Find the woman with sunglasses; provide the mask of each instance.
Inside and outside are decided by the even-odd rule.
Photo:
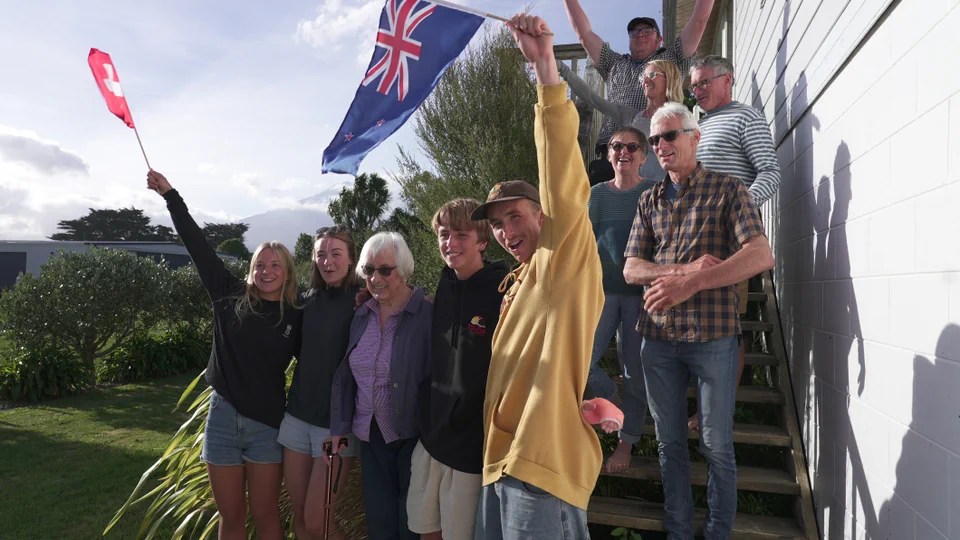
[[[641,111],[626,105],[615,103],[605,99],[590,89],[589,85],[567,66],[563,62],[558,62],[561,76],[567,81],[572,93],[594,109],[614,119],[617,125],[634,127],[645,134],[649,134],[651,116],[667,102],[684,102],[683,79],[680,72],[674,63],[668,60],[658,59],[647,63],[639,81],[647,101],[647,107]],[[644,178],[661,180],[665,174],[651,148],[644,163],[644,169],[639,172]]]
[[[299,539],[322,538],[342,538],[343,534],[338,528],[332,515],[337,493],[358,451],[355,440],[345,440],[339,453],[343,461],[332,467],[324,443],[329,442],[331,388],[334,375],[346,353],[350,326],[354,313],[356,295],[360,288],[360,282],[356,272],[356,246],[349,230],[337,226],[320,229],[314,239],[309,278],[309,289],[302,295],[303,325],[300,354],[289,392],[286,412],[281,425],[278,440],[283,447],[283,476],[293,507],[295,532]],[[327,490],[328,475],[332,475],[331,491],[329,501]]]
[[[419,388],[429,375],[432,305],[426,300],[423,289],[410,287],[407,282],[414,270],[414,259],[402,236],[392,232],[374,234],[364,245],[358,259],[357,276],[366,279],[366,287],[372,297],[357,309],[351,324],[346,356],[334,376],[331,406],[331,440],[334,451],[340,450],[339,437],[351,433],[360,440],[361,474],[368,536],[377,539],[414,539],[419,537],[407,529],[406,500],[411,472],[411,456],[418,440],[417,417]]]
[[[600,366],[600,360],[614,336],[618,335],[617,348],[624,381],[621,407],[624,413],[624,423],[617,448],[604,464],[604,471],[608,473],[620,472],[629,466],[633,444],[639,441],[643,431],[646,412],[646,396],[640,354],[642,337],[635,329],[643,303],[643,288],[627,284],[623,276],[624,252],[641,193],[656,183],[652,180],[645,179],[639,174],[648,154],[648,144],[646,136],[636,128],[628,126],[613,133],[608,143],[607,157],[614,170],[614,179],[592,186],[588,207],[588,211],[597,241],[603,275],[604,305],[596,331],[587,386],[588,397],[600,397],[617,401],[616,384]]]
[[[298,356],[302,313],[296,306],[296,279],[293,257],[280,242],[264,242],[254,251],[245,281],[230,272],[210,245],[179,194],[161,173],[149,170],[146,185],[164,198],[175,228],[196,267],[201,282],[213,305],[213,343],[205,377],[212,390],[200,457],[206,465],[212,493],[219,514],[218,535],[219,539],[245,539],[248,505],[258,538],[279,540],[284,535],[279,512],[283,451],[277,440],[285,403],[285,371],[292,357]]]

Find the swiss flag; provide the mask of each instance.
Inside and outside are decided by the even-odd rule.
[[[109,55],[92,47],[88,56],[88,63],[92,71],[93,75],[110,111],[122,120],[131,128],[135,127],[131,112],[122,91],[117,72]]]

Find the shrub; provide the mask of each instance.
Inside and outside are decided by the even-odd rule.
[[[205,367],[209,354],[209,340],[203,335],[185,326],[179,326],[159,335],[144,334],[136,336],[123,346],[119,347],[103,358],[97,370],[97,381],[103,383],[125,383],[194,371]]]
[[[20,346],[37,355],[53,350],[69,352],[83,362],[90,385],[95,383],[95,360],[126,344],[134,336],[153,326],[162,312],[163,297],[161,284],[169,271],[165,265],[124,250],[95,248],[83,253],[61,253],[41,266],[41,276],[23,275],[14,288],[0,297],[0,327]]]
[[[161,314],[160,321],[169,326],[180,326],[196,328],[199,334],[209,334],[213,315],[210,299],[203,287],[195,266],[191,264],[169,271],[166,275],[161,285],[162,297]],[[233,273],[238,268],[238,264],[233,263],[226,265]]]
[[[11,361],[0,364],[0,397],[7,400],[36,402],[44,399],[60,397],[74,393],[85,387],[89,378],[85,368],[79,360],[64,351],[47,348],[31,350],[22,347],[15,351]]]

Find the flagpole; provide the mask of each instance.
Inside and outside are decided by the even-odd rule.
[[[139,135],[138,131],[135,126],[133,129],[134,131],[139,145],[144,158],[148,169],[152,169],[152,168],[147,157]]]
[[[454,9],[484,17],[493,19],[505,22],[509,22],[509,19],[504,17],[489,13],[469,7],[443,0],[426,0],[432,3],[445,6],[449,8]]]
[[[444,0],[426,0],[428,2],[480,16],[504,22],[509,22],[510,19],[473,8],[454,3]],[[544,33],[544,35],[553,35],[553,33]]]

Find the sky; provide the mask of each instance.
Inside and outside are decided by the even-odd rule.
[[[286,0],[282,2],[168,0],[129,2],[106,1],[0,0],[0,69],[5,81],[0,87],[0,240],[40,240],[56,232],[57,221],[82,217],[90,209],[139,207],[157,223],[170,224],[162,199],[145,188],[146,165],[133,131],[107,110],[85,59],[92,46],[111,55],[151,166],[165,175],[184,197],[198,221],[234,221],[271,210],[303,208],[302,199],[353,182],[349,175],[321,174],[322,153],[341,122],[370,59],[383,0]],[[620,51],[627,50],[626,21],[637,15],[661,17],[660,0],[638,0],[627,6],[603,0],[580,0],[597,33]],[[397,148],[417,149],[411,121],[366,158],[359,171],[389,176],[396,167]],[[555,32],[557,44],[576,42],[561,0],[539,0],[531,10],[545,17]],[[488,12],[509,17],[531,2],[509,0],[461,0]],[[391,185],[396,205],[399,186]],[[502,24],[489,20],[483,28]]]

